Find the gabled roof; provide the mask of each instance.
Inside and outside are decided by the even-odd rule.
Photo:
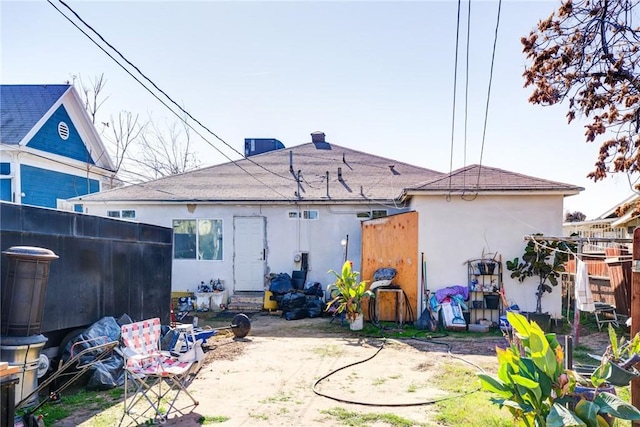
[[[441,177],[442,173],[324,142],[320,144],[309,143],[265,153],[236,161],[204,168],[143,183],[115,189],[81,197],[82,201],[113,201],[226,202],[333,202],[351,202],[387,201],[397,199],[406,187]]]
[[[598,219],[613,218],[618,218],[617,213],[618,208],[627,205],[634,203],[634,204],[640,201],[640,195],[633,193],[622,201],[613,206],[606,211],[602,214],[597,217]],[[627,212],[627,214],[635,210],[630,208]]]
[[[90,153],[97,167],[111,172],[115,171],[115,167],[76,90],[70,84],[10,85],[1,84],[0,89],[0,143],[7,145],[18,145],[24,142],[26,144],[36,131],[42,127],[44,123],[54,115],[56,110],[64,106],[66,112],[74,119],[74,125],[77,131],[81,134],[82,142]]]
[[[496,168],[475,164],[456,170],[451,173],[406,189],[408,193],[420,193],[449,191],[450,192],[506,193],[521,192],[547,192],[560,193],[566,195],[572,195],[584,190],[584,188],[569,184],[529,176]]]
[[[0,85],[0,142],[13,145],[19,144],[26,135],[51,108],[71,87],[70,85]]]

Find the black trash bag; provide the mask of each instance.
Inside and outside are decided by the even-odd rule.
[[[288,273],[281,273],[274,276],[271,280],[269,290],[274,294],[285,294],[293,290],[294,290],[291,277]]]
[[[102,360],[93,365],[91,369],[92,373],[85,388],[90,391],[103,391],[124,385],[124,361],[121,355],[114,352],[108,359]]]
[[[118,341],[120,337],[121,328],[114,317],[103,317],[80,334],[68,342],[65,347],[61,356],[61,360],[65,363],[72,359],[71,351],[73,347],[74,356],[86,349],[102,344],[114,341]],[[88,373],[82,377],[94,382],[94,390],[105,390],[115,387],[116,379],[122,374],[123,360],[113,352],[111,354],[104,357],[101,361],[96,363],[88,369]],[[82,365],[93,362],[102,353],[103,347],[94,351],[89,351],[78,360],[78,364]],[[93,376],[96,370],[101,371],[93,380]],[[113,361],[108,361],[116,356],[120,359]],[[98,385],[102,377],[106,382]]]
[[[77,336],[71,339],[66,345],[61,356],[61,360],[65,362],[71,359],[71,349],[73,348],[74,355],[85,349],[107,342],[118,341],[120,337],[121,328],[114,317],[104,317],[90,326]],[[90,353],[85,357],[89,360],[93,360],[94,356]]]
[[[289,311],[284,312],[284,316],[286,320],[298,320],[307,317],[308,313],[306,307],[301,307],[303,308],[295,308]]]
[[[323,291],[321,283],[317,282],[308,282],[306,283],[304,291],[305,295],[312,296],[316,296],[321,298],[324,297],[324,291]]]
[[[281,302],[281,308],[283,312],[291,311],[295,309],[304,308],[306,307],[306,296],[301,293],[292,292],[284,295]]]
[[[122,326],[122,325],[134,323],[134,322],[128,314],[124,313],[117,320],[118,325]]]
[[[318,298],[312,297],[307,299],[306,306],[308,313],[308,317],[311,318],[321,317],[323,313],[324,305],[323,301]]]

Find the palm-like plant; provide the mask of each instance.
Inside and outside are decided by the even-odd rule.
[[[561,426],[596,426],[607,425],[606,418],[640,421],[640,411],[617,396],[601,389],[607,381],[597,369],[589,380],[583,379],[575,371],[564,368],[564,351],[554,334],[547,334],[534,322],[530,322],[523,316],[514,312],[507,312],[507,319],[513,330],[513,335],[509,337],[510,346],[506,349],[496,348],[499,365],[497,376],[492,376],[484,373],[478,374],[482,388],[497,395],[491,402],[505,408],[512,414],[517,425],[528,427]],[[591,387],[592,393],[577,391],[580,382]]]
[[[328,271],[335,275],[336,279],[335,283],[329,286],[333,288],[331,291],[331,300],[326,304],[326,308],[335,307],[336,314],[344,312],[348,321],[354,321],[360,313],[362,315],[362,303],[364,298],[374,296],[373,292],[365,288],[368,282],[359,280],[360,273],[352,270],[352,261],[346,261],[343,265],[340,274],[333,270]]]

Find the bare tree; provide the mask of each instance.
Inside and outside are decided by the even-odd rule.
[[[101,98],[103,90],[107,82],[103,73],[91,79],[87,82],[83,82],[82,78],[80,74],[73,76],[73,84],[79,92],[84,103],[84,106],[90,117],[93,124],[95,125],[97,112],[108,98],[108,97]],[[77,77],[79,87],[75,81]]]
[[[191,130],[186,121],[186,116],[181,120],[177,120],[160,125],[151,119],[145,132],[141,133],[139,144],[137,148],[141,151],[135,159],[141,173],[149,179],[154,179],[170,175],[179,174],[198,167],[200,163],[192,147]]]
[[[112,115],[107,125],[111,130],[105,138],[109,143],[112,157],[115,161],[115,169],[122,174],[127,175],[127,154],[132,146],[136,143],[141,135],[144,131],[147,125],[138,123],[139,115],[126,111],[121,111],[115,119]],[[121,178],[127,181],[131,180],[123,177]]]
[[[565,0],[551,16],[539,22],[536,29],[521,40],[528,63],[524,71],[525,87],[534,87],[528,102],[543,105],[553,105],[566,101],[568,106],[567,118],[570,124],[577,116],[586,120],[585,132],[586,142],[592,142],[599,138],[603,139],[593,170],[587,176],[596,182],[605,178],[608,174],[621,172],[631,175],[640,171],[640,80],[638,76],[640,53],[640,30],[633,26],[632,17],[639,0]]]
[[[115,164],[115,171],[119,176],[121,181],[130,182],[138,182],[184,172],[199,166],[199,162],[196,157],[196,153],[192,151],[192,142],[189,128],[185,117],[163,127],[159,126],[150,119],[148,123],[140,123],[139,115],[126,111],[122,111],[115,117],[111,115],[109,121],[101,122],[102,127],[99,131]],[[73,83],[80,94],[83,103],[95,127],[99,111],[108,97],[102,97],[107,81],[102,74],[84,83],[79,74],[73,76]],[[118,183],[112,182],[112,186]]]

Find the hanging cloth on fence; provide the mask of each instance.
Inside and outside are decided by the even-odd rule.
[[[580,259],[576,259],[575,293],[576,309],[581,311],[590,312],[595,312],[595,306],[589,283],[587,264]]]

